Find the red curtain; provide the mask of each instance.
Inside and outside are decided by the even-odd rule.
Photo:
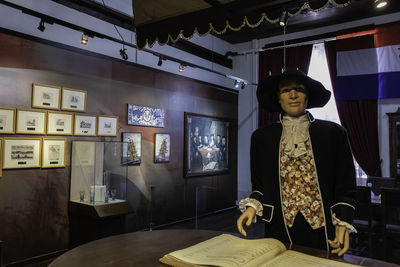
[[[261,80],[270,74],[278,74],[282,72],[283,64],[283,47],[278,49],[273,49],[264,51],[259,54],[259,80]],[[294,47],[286,48],[286,66],[287,70],[291,70],[298,69],[302,71],[307,74],[310,62],[313,44],[309,45],[299,46]],[[279,120],[279,113],[270,112],[265,110],[261,107],[259,107],[258,126],[260,127],[275,121]]]
[[[336,100],[336,105],[341,123],[348,133],[350,145],[354,156],[357,162],[367,175],[372,176],[381,176],[381,161],[379,155],[378,132],[377,101],[375,98],[370,100]],[[332,85],[332,86],[335,95],[337,71],[336,57],[337,45],[340,45],[341,40],[325,42],[325,48]],[[372,40],[373,42],[373,36],[371,35]]]

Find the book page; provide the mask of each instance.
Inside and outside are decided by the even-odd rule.
[[[169,260],[165,263],[171,264],[171,257],[178,259],[178,262],[185,262],[191,264],[186,266],[204,265],[209,266],[234,267],[239,266],[253,267],[258,267],[270,259],[275,257],[287,249],[279,240],[266,238],[251,240],[244,239],[227,234],[222,234],[218,236],[184,249],[172,252],[166,255]],[[182,265],[173,265],[176,266],[184,266]],[[163,263],[163,259],[159,260]]]
[[[289,266],[304,267],[316,266],[321,267],[342,267],[359,266],[357,265],[353,265],[348,263],[340,262],[328,259],[318,257],[309,255],[291,250],[287,250],[275,258],[271,260],[267,263],[259,266],[264,267],[270,266],[279,267],[285,267]]]

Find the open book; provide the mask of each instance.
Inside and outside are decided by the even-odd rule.
[[[175,251],[167,254],[159,260],[163,263],[171,266],[180,267],[207,266],[236,267],[240,266],[251,267],[274,266],[281,267],[294,266],[299,267],[312,266],[325,267],[356,266],[354,265],[317,257],[286,249],[285,245],[277,239],[266,238],[250,240],[237,237],[227,234],[222,234],[218,236],[184,249]]]

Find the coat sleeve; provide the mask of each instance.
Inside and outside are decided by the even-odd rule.
[[[258,152],[257,151],[257,146],[259,145],[257,139],[257,131],[252,134],[251,140],[250,157],[251,176],[252,190],[251,196],[249,197],[257,200],[261,203],[263,203],[263,197],[262,180],[261,169],[259,165],[259,157],[257,157]]]
[[[355,171],[352,154],[348,140],[348,137],[345,129],[341,128],[337,144],[338,149],[335,158],[336,165],[335,184],[334,193],[335,197],[334,204],[330,207],[332,215],[334,214],[339,220],[344,221],[350,224],[352,223],[354,217],[355,205],[356,181]]]

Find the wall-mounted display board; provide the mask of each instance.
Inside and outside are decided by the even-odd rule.
[[[41,146],[42,138],[29,138],[9,137],[5,137],[3,147],[3,169],[22,168],[37,168],[41,167]]]
[[[74,114],[70,113],[53,111],[48,111],[47,120],[47,134],[54,135],[71,135],[73,134]]]
[[[15,131],[15,125],[16,109],[12,108],[0,108],[0,134],[13,134]]]
[[[46,119],[47,111],[40,110],[26,109],[17,109],[17,114],[16,133],[23,134],[45,134],[46,132]]]
[[[43,138],[42,145],[42,165],[41,163],[42,168],[48,168],[65,167],[66,149],[66,142],[67,142],[66,138]]]
[[[34,83],[32,86],[32,107],[37,108],[56,109],[60,109],[61,89],[61,87],[39,84]]]
[[[117,116],[98,116],[98,128],[97,135],[100,136],[117,136],[118,125],[118,121],[119,121]]]
[[[145,126],[160,127],[164,127],[165,121],[165,110],[160,108],[148,107],[129,104],[128,105],[128,124],[131,125]]]
[[[160,133],[156,133],[155,135],[155,139],[154,162],[157,163],[165,162],[169,162],[170,156],[170,134]]]
[[[96,136],[96,131],[97,127],[96,126],[97,120],[97,116],[93,115],[81,115],[75,114],[74,117],[75,122],[74,125],[74,135],[91,136]]]
[[[83,90],[74,89],[66,88],[62,88],[62,100],[61,109],[64,110],[70,111],[85,112],[86,110],[86,102],[87,92]]]
[[[126,133],[122,133],[123,151],[122,156],[122,160],[121,164],[124,165],[140,165],[141,161],[141,133],[128,133],[124,132]]]
[[[189,113],[185,113],[184,123],[185,121],[184,132],[184,173],[186,177],[193,176],[201,176],[225,173],[229,172],[229,160],[228,156],[229,146],[230,121],[226,119]]]

